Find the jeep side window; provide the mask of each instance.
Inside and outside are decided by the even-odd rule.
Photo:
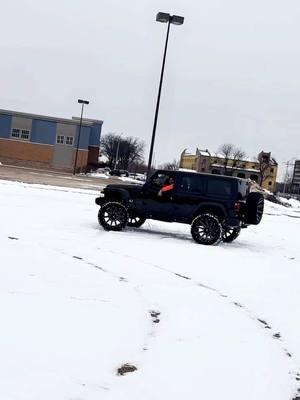
[[[180,187],[180,192],[186,192],[191,193],[189,192],[198,193],[203,193],[205,190],[205,180],[203,177],[195,175],[196,176],[183,176],[181,180]]]
[[[163,185],[169,178],[170,177],[165,174],[158,174],[154,176],[152,180],[151,178],[150,185],[153,187],[157,187],[159,190]]]
[[[208,195],[212,195],[224,197],[228,198],[231,196],[232,190],[232,184],[230,181],[213,179],[208,179],[207,191]]]

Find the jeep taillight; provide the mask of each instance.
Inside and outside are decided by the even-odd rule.
[[[234,211],[237,213],[239,213],[241,209],[241,203],[237,202],[235,203],[234,204]]]

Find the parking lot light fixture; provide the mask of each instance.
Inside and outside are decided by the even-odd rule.
[[[170,28],[170,24],[177,25],[182,25],[184,22],[184,17],[175,15],[171,15],[167,13],[159,12],[156,17],[156,22],[167,23],[167,31],[164,50],[162,65],[160,78],[158,94],[157,99],[154,119],[152,135],[149,156],[147,170],[147,178],[149,178],[152,164],[152,159],[155,139],[157,123],[159,110],[160,100],[163,80],[165,65],[167,51],[169,35]]]
[[[82,105],[81,108],[81,114],[79,128],[78,136],[77,140],[75,158],[73,171],[73,175],[77,174],[76,173],[77,162],[78,152],[80,140],[81,131],[83,114],[84,105],[88,105],[89,103],[89,101],[81,99],[78,99],[78,103]]]

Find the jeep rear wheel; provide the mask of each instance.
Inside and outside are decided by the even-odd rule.
[[[223,224],[222,229],[223,227],[222,237],[222,241],[226,243],[229,243],[235,240],[239,235],[241,231],[241,228],[239,227],[232,227],[224,226]]]
[[[110,202],[103,205],[100,209],[98,215],[98,219],[99,223],[105,230],[120,231],[126,226],[128,220],[128,216],[126,208],[121,204],[117,202]]]
[[[131,227],[135,227],[138,228],[142,226],[146,220],[146,218],[139,216],[133,213],[129,213],[128,222],[127,221],[127,226]]]
[[[248,196],[246,206],[247,211],[246,214],[246,223],[249,224],[258,225],[260,222],[262,218],[264,209],[264,198],[262,194],[257,192],[251,192]]]
[[[217,244],[221,241],[222,235],[222,227],[217,217],[213,215],[209,214],[201,214],[194,219],[191,226],[191,233],[193,238],[197,243],[207,245],[212,245]]]

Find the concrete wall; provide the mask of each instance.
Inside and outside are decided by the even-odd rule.
[[[11,125],[11,129],[16,128],[22,129],[26,129],[30,131],[31,133],[32,127],[32,120],[31,118],[27,118],[16,116],[12,116]]]

